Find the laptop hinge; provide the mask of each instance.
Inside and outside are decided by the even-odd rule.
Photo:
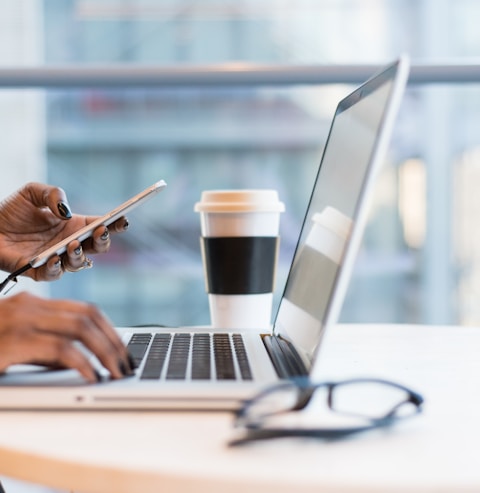
[[[271,359],[275,369],[279,377],[285,379],[308,375],[307,369],[293,345],[288,341],[278,336],[272,335],[263,335],[263,341]]]

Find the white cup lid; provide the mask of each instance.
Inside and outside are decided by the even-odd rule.
[[[216,190],[202,191],[201,200],[195,204],[194,210],[197,212],[214,212],[218,213],[225,212],[283,212],[285,209],[284,203],[280,202],[277,191],[273,190],[249,189],[240,189],[236,190]]]

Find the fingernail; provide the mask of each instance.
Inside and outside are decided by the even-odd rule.
[[[98,383],[102,382],[102,377],[98,371],[96,370],[94,370],[95,376]]]
[[[69,207],[65,202],[62,201],[57,204],[57,207],[61,216],[67,219],[70,219],[72,216],[72,214]]]
[[[123,227],[125,231],[126,230],[127,230],[129,226],[129,223],[127,219],[125,219]]]
[[[130,365],[130,368],[133,370],[137,368],[138,366],[131,354],[128,353],[127,358]]]
[[[81,246],[77,247],[74,251],[75,255],[79,256],[82,252],[82,247]]]
[[[62,262],[60,258],[54,263],[54,267],[57,269],[61,268]]]
[[[105,230],[103,234],[101,235],[101,239],[103,240],[107,240],[109,236],[109,233],[108,228],[105,228]]]
[[[129,370],[126,365],[121,359],[118,364],[119,369],[121,373],[124,377],[130,376],[133,374],[132,370]]]

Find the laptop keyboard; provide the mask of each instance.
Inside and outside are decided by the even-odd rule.
[[[241,334],[215,333],[177,333],[173,334],[167,333],[137,333],[132,335],[127,347],[137,368],[141,367],[140,380],[160,379],[173,380],[183,380],[187,379],[196,380],[252,380],[252,375],[247,355]]]

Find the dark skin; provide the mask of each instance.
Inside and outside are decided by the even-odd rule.
[[[109,320],[92,304],[69,300],[54,300],[41,298],[24,292],[6,297],[0,294],[0,373],[5,371],[10,365],[22,363],[42,364],[52,368],[63,367],[76,369],[89,382],[99,381],[98,375],[88,358],[75,346],[74,341],[79,341],[92,352],[110,373],[112,378],[122,378],[132,372],[127,351]],[[28,263],[35,255],[93,221],[96,217],[71,214],[65,192],[60,188],[38,183],[29,183],[0,203],[0,269],[10,273]],[[52,281],[60,278],[66,272],[92,266],[86,255],[108,252],[112,235],[123,231],[129,226],[125,218],[121,218],[107,228],[101,225],[94,231],[93,236],[81,244],[75,240],[68,245],[66,253],[53,257],[45,264],[35,269],[30,269],[23,274],[39,281]]]

